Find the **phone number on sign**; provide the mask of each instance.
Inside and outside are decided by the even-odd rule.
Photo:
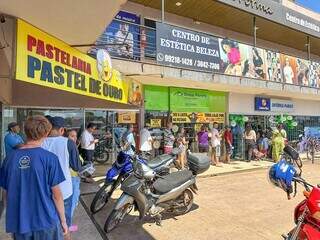
[[[200,68],[210,69],[215,70],[219,70],[220,68],[219,64],[200,60],[195,60],[188,58],[182,58],[178,56],[167,55],[166,53],[164,60],[166,62],[172,63],[181,64],[188,66],[194,66]]]

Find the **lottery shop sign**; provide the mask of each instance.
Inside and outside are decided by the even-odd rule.
[[[97,60],[71,47],[62,41],[19,19],[17,22],[17,43],[16,66],[16,79],[21,81],[69,92],[96,98],[123,103],[128,103],[128,84],[121,79],[121,74],[112,67],[110,57],[107,52],[103,50],[99,55],[97,53]]]

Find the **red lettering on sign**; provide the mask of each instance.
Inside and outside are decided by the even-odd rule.
[[[50,59],[54,58],[53,57],[53,46],[49,44],[47,44],[46,47],[46,57]]]
[[[35,38],[32,36],[28,35],[27,38],[27,47],[28,51],[32,51],[32,47],[36,46],[37,41],[36,38]]]
[[[42,56],[45,56],[45,49],[44,42],[42,40],[38,40],[37,45],[36,53]]]

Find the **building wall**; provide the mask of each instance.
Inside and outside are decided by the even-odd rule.
[[[237,114],[241,114],[260,115],[273,114],[270,112],[268,113],[264,112],[254,111],[254,99],[256,95],[245,94],[235,93],[230,93],[229,96],[229,113]],[[294,109],[295,109],[293,113],[291,113],[292,115],[307,116],[319,116],[320,108],[320,106],[318,101],[313,101],[297,99],[290,99],[293,101],[294,105]],[[280,98],[278,97],[273,97],[278,99]]]
[[[185,27],[192,30],[204,32],[214,35],[222,37],[226,37],[237,40],[237,41],[249,44],[253,44],[253,37],[248,35],[232,31],[204,23],[199,24],[195,24],[193,20],[173,14],[165,13],[165,21],[172,24],[179,26]],[[161,11],[155,9],[131,2],[128,2],[122,6],[122,10],[140,14],[142,17],[158,21],[162,20],[161,19]],[[258,38],[257,45],[259,47],[269,49],[286,53],[289,55],[291,55],[302,58],[307,58],[307,53],[299,50],[287,47],[282,45],[259,39]],[[320,60],[320,56],[312,55],[312,59],[316,60]]]
[[[4,34],[0,33],[0,101],[6,103],[11,103],[12,99],[12,82],[11,78],[13,73],[11,66],[12,65],[13,49],[15,48],[14,43],[14,30],[15,20],[11,18],[7,18],[5,23],[0,23]]]

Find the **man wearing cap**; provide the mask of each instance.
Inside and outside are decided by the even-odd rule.
[[[73,193],[71,176],[70,172],[70,168],[77,172],[81,169],[81,164],[79,160],[79,157],[76,144],[71,140],[65,137],[63,137],[64,133],[64,126],[65,122],[62,117],[49,117],[49,121],[50,121],[52,125],[52,129],[47,139],[45,139],[41,147],[57,155],[66,180],[59,185],[61,190],[65,205],[65,213],[68,227],[69,226],[70,228],[72,220],[71,218],[72,206],[72,195]]]
[[[15,122],[10,122],[8,126],[8,132],[5,137],[4,139],[5,149],[5,153],[7,157],[14,149],[16,149],[24,143],[24,141],[20,135],[19,134],[20,130],[20,126]]]

